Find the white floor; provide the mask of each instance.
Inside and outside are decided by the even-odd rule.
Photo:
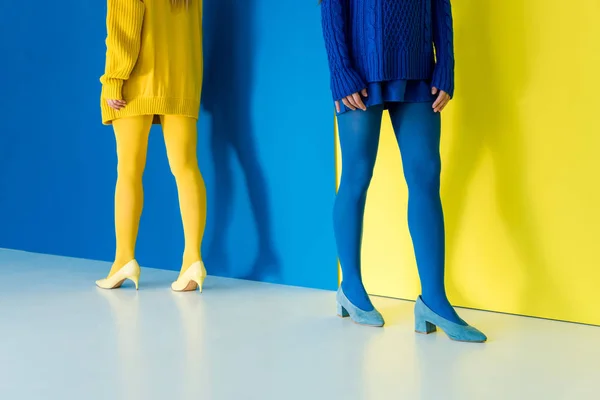
[[[0,250],[0,400],[128,399],[285,400],[355,399],[492,400],[600,398],[600,328],[460,309],[461,314],[491,336],[487,345],[451,342],[444,334],[417,335],[413,332],[412,303],[380,298],[373,300],[388,322],[384,329],[363,327],[335,317],[335,293],[211,277],[206,280],[204,293],[172,293],[168,286],[175,277],[173,272],[144,269],[139,293],[131,285],[111,292],[95,288],[94,280],[104,275],[109,267],[107,263]]]

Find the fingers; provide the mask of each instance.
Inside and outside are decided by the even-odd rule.
[[[432,107],[436,113],[437,111],[437,110],[442,101],[442,93],[440,93],[434,102],[432,106]]]
[[[346,99],[352,106],[354,111],[359,108],[360,108],[356,101],[355,100],[354,95],[349,95],[351,96],[347,96]]]
[[[432,95],[436,95],[438,93],[438,89],[436,87],[432,87],[432,92],[431,90]]]
[[[442,111],[449,102],[451,98],[450,97],[446,92],[442,91],[440,91],[438,96],[436,100],[433,104],[432,107],[436,113]]]
[[[361,97],[368,97],[368,93],[366,88],[359,91],[340,100],[348,109],[354,111],[358,109],[365,111],[368,110],[363,101]],[[337,112],[340,113],[340,107],[339,100],[335,102]]]
[[[360,94],[358,93],[354,93],[352,96],[357,107],[358,108],[364,111],[367,109],[363,102]]]
[[[443,111],[450,101],[452,99],[447,95],[444,102],[442,104],[439,108],[439,112]]]
[[[120,111],[120,106],[113,100],[108,100],[107,102],[110,107],[118,111],[119,109]]]
[[[112,108],[118,111],[122,109],[126,106],[126,101],[122,100],[114,100],[110,99],[112,100],[107,100],[107,104]]]
[[[349,109],[354,111],[355,109],[356,111],[356,107],[355,107],[349,102],[348,97],[342,99],[343,104]]]

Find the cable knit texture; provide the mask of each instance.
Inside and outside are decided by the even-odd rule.
[[[430,80],[435,87],[453,96],[454,92],[454,73],[453,24],[450,0],[322,0],[322,25],[331,74],[331,87],[334,100],[338,100],[364,89],[368,83],[398,80]]]
[[[101,105],[103,124],[109,124],[117,118],[144,115],[180,115],[197,118],[199,113],[203,66],[202,55],[202,0],[191,0],[188,6],[173,6],[169,0],[107,0],[107,18],[106,59],[105,72],[100,80],[102,84]],[[107,99],[125,99],[127,106],[118,112],[107,105]]]

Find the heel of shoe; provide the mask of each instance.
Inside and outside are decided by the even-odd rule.
[[[349,314],[345,308],[338,303],[337,304],[337,315],[342,318],[344,318],[349,317]]]
[[[139,284],[140,268],[135,258],[126,264],[113,274],[106,278],[96,281],[96,285],[100,288],[105,289],[115,289],[120,288],[123,283],[127,280],[130,280],[135,283],[136,289],[137,291]]]
[[[436,325],[433,324],[424,320],[417,320],[415,324],[415,331],[418,333],[425,334],[429,334],[437,331]]]
[[[198,285],[199,291],[201,294],[203,290],[203,284],[205,280],[206,277],[204,276],[200,277],[202,278],[194,279],[194,280],[197,285]]]
[[[171,288],[174,291],[179,292],[183,292],[194,291],[198,288],[201,294],[203,290],[203,284],[205,279],[207,275],[206,270],[204,266],[200,260],[190,266],[184,273],[180,275],[176,281],[172,283]]]
[[[139,275],[135,275],[128,278],[128,279],[132,281],[135,285],[136,290],[139,290]]]

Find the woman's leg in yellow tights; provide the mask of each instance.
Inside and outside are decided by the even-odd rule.
[[[138,116],[119,119],[113,122],[117,146],[118,165],[117,170],[118,174],[115,192],[115,219],[116,249],[115,260],[110,272],[109,277],[130,261],[135,258],[135,247],[143,204],[143,196],[142,177],[146,162],[148,138],[153,119],[153,116]]]
[[[185,272],[194,262],[201,261],[201,244],[204,232],[206,219],[206,192],[204,182],[198,167],[197,154],[197,120],[189,117],[168,115],[161,116],[161,120],[170,167],[177,183],[180,207],[184,231],[185,245],[181,273]]]

